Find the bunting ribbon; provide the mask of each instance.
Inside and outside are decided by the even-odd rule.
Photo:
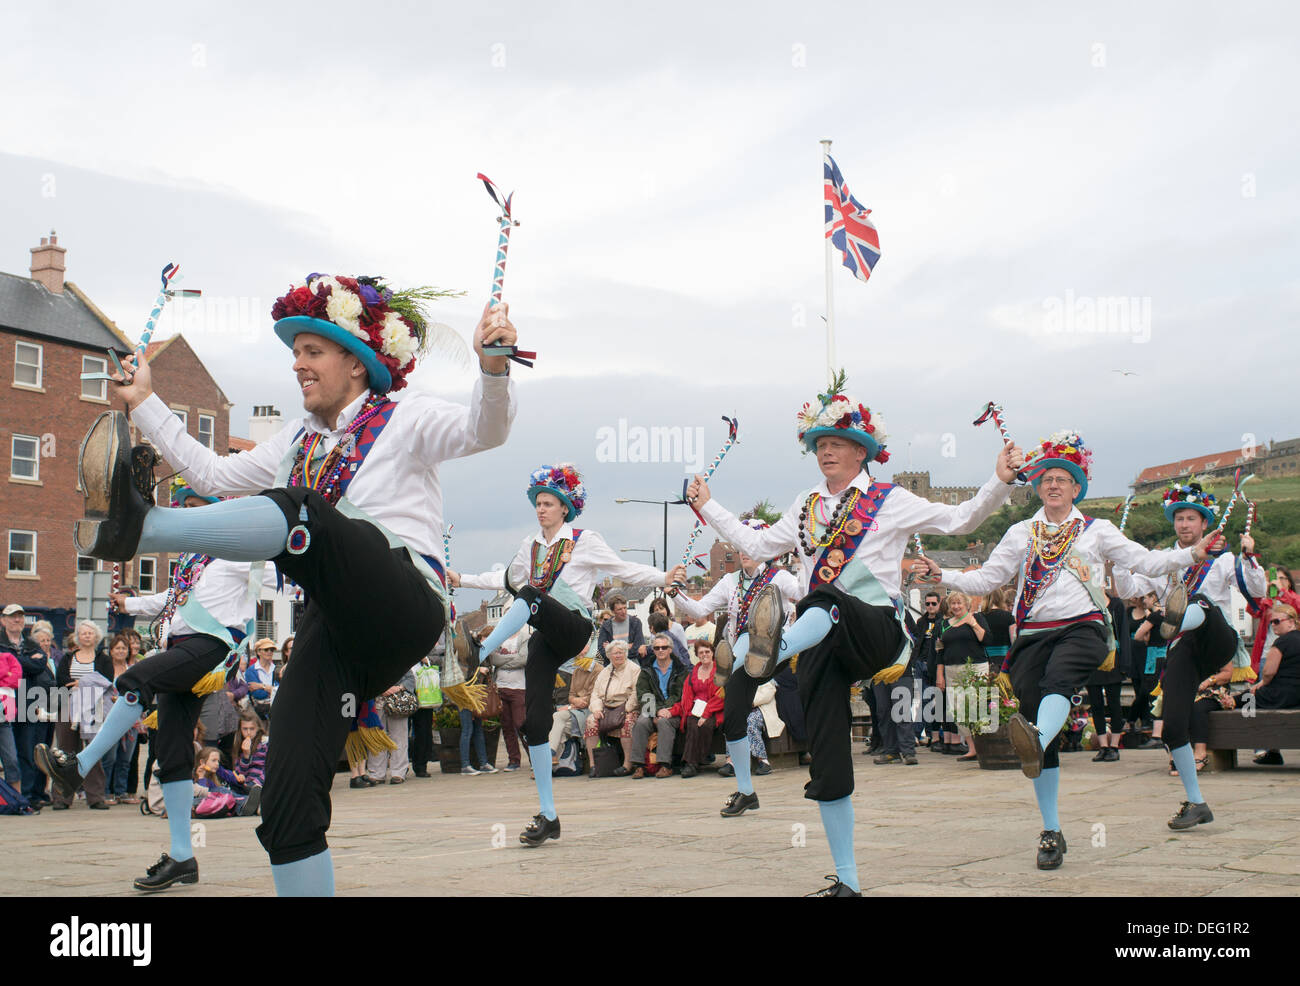
[[[1238,499],[1244,499],[1241,493],[1241,487],[1255,477],[1253,473],[1242,478],[1243,468],[1239,467],[1234,471],[1234,490],[1225,508],[1216,531],[1221,534],[1225,529],[1234,506]]]
[[[489,195],[501,210],[499,218],[499,236],[491,295],[491,306],[501,305],[509,239],[512,228],[520,224],[513,218],[511,209],[513,193],[502,195],[493,182],[482,173],[478,173],[477,178],[482,181]],[[519,350],[516,346],[495,345],[484,347],[483,354],[489,356],[507,356],[515,362],[531,368],[537,353]]]
[[[179,279],[179,265],[168,263],[161,271],[161,288],[155,300],[139,343],[135,348],[135,353],[143,353],[148,346],[160,315],[168,300],[178,297],[201,297],[201,289],[174,289],[170,287],[172,281]],[[107,353],[116,373],[98,372],[81,374],[80,380],[105,380],[120,381],[126,384],[131,383],[132,375],[127,373],[113,350],[108,350]]]
[[[447,585],[447,592],[450,615],[447,630],[447,653],[454,653],[454,646],[456,616],[454,604],[454,597],[455,589],[448,578]],[[444,570],[450,573],[450,542],[454,525],[449,523],[443,535],[444,547]]]
[[[1252,524],[1255,517],[1257,507],[1255,501],[1248,501],[1248,507],[1247,518],[1243,536],[1248,537],[1250,536]]]
[[[706,482],[711,478],[725,456],[738,441],[738,420],[724,415],[721,419],[728,423],[728,436],[706,471],[704,478]],[[691,505],[697,519],[689,537],[681,562],[683,566],[699,562],[694,553],[695,544],[706,523],[698,511]],[[684,584],[674,582],[668,590],[668,596],[675,596],[681,589],[685,588]],[[690,480],[684,480],[680,503],[689,503],[686,497],[686,490]]]
[[[1132,505],[1135,500],[1135,494],[1130,494],[1125,499],[1122,504],[1117,505],[1115,509],[1118,511],[1122,509],[1121,518],[1118,527],[1118,531],[1122,534],[1125,529]]]

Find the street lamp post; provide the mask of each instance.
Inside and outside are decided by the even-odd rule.
[[[663,505],[663,554],[665,561],[665,569],[667,568],[668,554],[668,507],[670,503],[676,503],[681,501],[648,500],[631,498],[616,498],[615,502],[619,504],[624,504],[630,502],[640,503],[659,504]]]
[[[656,551],[654,548],[621,548],[620,553],[639,552],[649,552],[652,556],[652,567],[657,568]]]

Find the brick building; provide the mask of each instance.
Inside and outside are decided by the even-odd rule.
[[[1259,445],[1202,455],[1146,468],[1137,477],[1131,486],[1135,494],[1161,492],[1172,481],[1194,475],[1199,481],[1231,483],[1235,469],[1240,467],[1262,479],[1292,478],[1300,475],[1300,438],[1280,442],[1270,441],[1267,446]]]
[[[81,382],[80,373],[107,370],[106,349],[125,359],[133,344],[73,282],[65,280],[65,250],[53,233],[31,249],[30,277],[0,272],[0,350],[7,382],[0,383],[0,447],[7,457],[5,482],[0,483],[0,536],[4,536],[5,566],[0,599],[32,609],[76,609],[76,572],[96,569],[101,564],[77,554],[72,533],[83,512],[76,467],[79,444],[97,416],[111,407],[106,382]],[[190,434],[214,448],[227,448],[229,402],[183,338],[152,345],[148,354],[158,394],[185,421]],[[166,560],[156,556],[123,565],[123,584],[138,583],[144,591],[161,591],[167,580]]]

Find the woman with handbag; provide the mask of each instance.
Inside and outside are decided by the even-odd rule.
[[[627,643],[615,640],[606,645],[606,654],[612,662],[600,671],[594,683],[589,714],[586,721],[584,736],[590,767],[590,778],[596,778],[595,749],[601,735],[617,735],[622,746],[623,764],[614,771],[615,776],[627,776],[631,774],[632,728],[637,717],[636,704],[636,685],[641,669],[639,665],[628,660]]]
[[[408,754],[409,718],[420,707],[415,691],[414,668],[408,670],[398,683],[382,693],[379,703],[379,709],[385,731],[394,744],[394,749],[381,751],[368,755],[366,762],[366,777],[373,784],[399,784],[404,782],[409,766]]]

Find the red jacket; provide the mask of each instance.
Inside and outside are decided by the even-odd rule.
[[[1266,596],[1260,599],[1247,601],[1249,612],[1260,620],[1252,646],[1251,665],[1256,672],[1260,670],[1264,644],[1269,629],[1268,622],[1274,602],[1283,602],[1300,611],[1300,595],[1285,589],[1276,599]]]
[[[716,675],[710,676],[709,681],[701,681],[698,664],[685,679],[681,700],[673,705],[670,711],[672,716],[678,717],[684,720],[691,715],[691,711],[697,699],[704,699],[706,703],[703,715],[713,714],[716,726],[721,726],[723,721],[724,697],[722,691],[716,683]]]

